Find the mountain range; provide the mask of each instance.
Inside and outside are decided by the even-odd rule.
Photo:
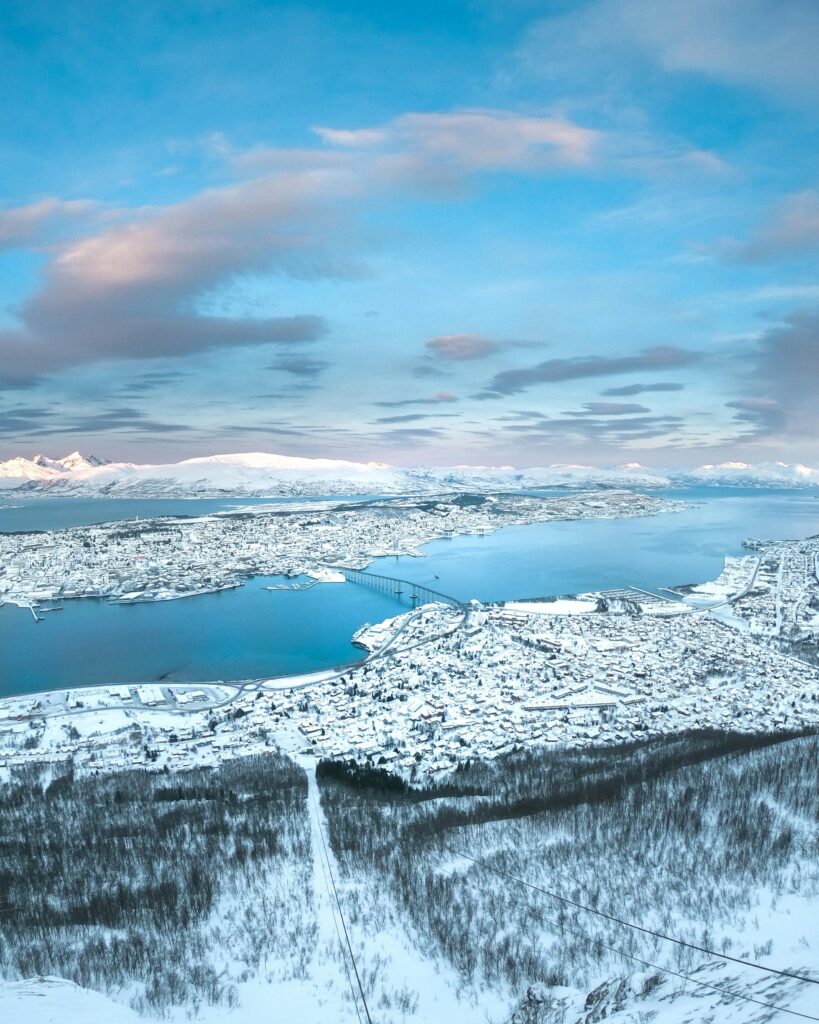
[[[636,463],[603,468],[566,464],[520,469],[508,466],[398,467],[384,463],[302,458],[258,452],[199,457],[171,464],[145,465],[110,461],[76,452],[56,460],[42,455],[13,458],[0,464],[0,487],[5,493],[137,497],[184,496],[279,496],[430,492],[453,489],[491,490],[566,487],[631,487],[658,488],[701,485],[714,486],[810,488],[819,486],[819,469],[779,462],[752,465],[735,461],[686,469],[656,470]]]

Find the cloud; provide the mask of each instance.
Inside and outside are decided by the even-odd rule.
[[[54,245],[41,289],[16,310],[20,326],[0,333],[0,355],[7,380],[99,360],[177,356],[214,348],[315,340],[326,328],[321,318],[303,314],[262,319],[209,316],[196,311],[201,298],[238,274],[270,271],[305,278],[360,276],[361,268],[350,252],[350,221],[363,201],[418,188],[462,187],[470,176],[487,169],[545,171],[555,166],[585,164],[596,133],[556,117],[527,117],[497,110],[404,115],[382,128],[345,131],[321,130],[322,139],[331,149],[257,149],[237,154],[223,138],[218,152],[235,171],[255,176],[169,205],[112,211],[104,229]],[[51,199],[0,213],[0,243],[16,244],[29,239],[48,219],[78,211],[77,204]]]
[[[445,369],[440,366],[434,364],[430,355],[418,361],[412,368],[411,372],[413,376],[419,379],[437,379],[451,377],[452,373],[451,369]]]
[[[425,413],[411,413],[399,414],[377,418],[374,422],[378,424],[388,424],[412,422],[417,422],[433,418],[438,419],[455,417],[457,413],[427,412]]]
[[[315,130],[325,142],[339,147],[385,151],[392,154],[384,159],[382,171],[399,179],[408,177],[423,180],[488,170],[511,170],[536,171],[558,166],[582,166],[591,163],[600,133],[560,117],[525,116],[498,109],[474,109],[443,113],[407,113],[376,129],[342,130],[320,127]]]
[[[393,193],[397,190],[447,196],[464,191],[471,178],[491,172],[539,174],[593,168],[604,133],[556,115],[523,115],[510,110],[481,108],[439,112],[403,114],[384,124],[356,129],[318,126],[314,130],[324,148],[284,149],[260,145],[241,152],[231,151],[225,155],[230,166],[241,174],[257,176],[272,173],[308,174],[317,178],[344,177],[351,195]]]
[[[220,427],[220,430],[224,433],[234,434],[253,433],[260,433],[272,435],[288,436],[294,436],[300,438],[304,438],[306,433],[305,429],[301,427],[292,427],[270,424],[256,424],[252,425],[242,424],[228,424]]]
[[[375,439],[384,442],[399,444],[412,444],[413,442],[440,438],[444,436],[443,432],[437,428],[426,428],[418,427],[416,428],[397,428],[385,431],[378,435],[375,435]]]
[[[819,431],[819,324],[819,309],[794,311],[780,323],[770,327],[762,336],[755,357],[751,357],[746,376],[748,393],[728,405],[737,412],[737,418],[754,426],[756,435],[776,433],[784,437],[807,439],[815,444]]]
[[[186,432],[191,429],[189,425],[152,419],[140,410],[130,407],[115,407],[96,413],[65,414],[26,407],[17,407],[0,414],[0,434],[9,437],[32,437],[63,436],[75,434],[103,434],[118,432],[157,434]]]
[[[0,251],[41,241],[46,229],[54,224],[64,220],[69,221],[86,215],[97,206],[93,203],[85,200],[62,200],[55,197],[49,197],[24,206],[0,209]]]
[[[289,373],[303,379],[313,379],[320,375],[331,363],[297,353],[289,353],[280,355],[267,369]]]
[[[648,408],[640,404],[634,403],[621,403],[596,401],[584,404],[584,410],[572,412],[571,415],[578,416],[598,416],[603,415],[614,416],[630,414],[638,414],[651,412]]]
[[[651,370],[663,370],[687,366],[697,362],[701,357],[700,353],[670,345],[648,348],[635,355],[612,357],[599,355],[549,359],[533,366],[502,371],[493,378],[479,398],[495,398],[519,393],[539,383],[550,383]]]
[[[122,384],[119,392],[121,395],[136,396],[152,392],[170,384],[176,384],[190,375],[182,371],[169,371],[152,371],[140,374]]]
[[[125,308],[114,305],[75,302],[62,296],[47,294],[26,304],[24,311],[25,330],[0,331],[0,389],[8,388],[30,380],[41,369],[52,371],[84,363],[112,359],[135,359],[179,356],[221,347],[314,341],[326,331],[323,318],[309,315],[261,319],[204,317],[168,311],[165,315],[151,315],[133,306]]]
[[[390,132],[384,129],[355,129],[351,130],[316,127],[314,131],[322,140],[336,146],[351,147],[370,147],[380,145],[388,141],[390,137]]]
[[[816,40],[819,36],[819,9],[813,0],[690,0],[675,4],[659,4],[654,0],[598,0],[562,16],[541,20],[531,31],[520,55],[525,65],[549,74],[570,72],[567,62],[619,79],[624,74],[640,75],[647,61],[669,74],[696,74],[734,86],[748,87],[788,102],[810,106],[819,96],[819,64],[816,60]]]
[[[605,389],[600,393],[604,396],[611,397],[627,397],[649,392],[674,392],[684,390],[684,385],[679,383],[667,382],[658,382],[653,384],[647,383],[638,383],[624,386]]]
[[[47,429],[47,420],[56,414],[50,410],[44,410],[37,406],[16,405],[0,411],[0,436],[16,437],[35,436]]]
[[[37,373],[30,373],[26,374],[16,373],[12,376],[4,373],[2,361],[0,361],[0,394],[13,391],[24,390],[34,387],[42,381],[42,376]],[[3,353],[3,334],[0,330],[0,357]]]
[[[750,436],[756,439],[776,433],[785,428],[787,420],[786,414],[776,399],[762,397],[741,399],[727,402],[726,406],[730,409],[735,410],[735,419],[742,423],[748,423],[751,427]]]
[[[516,436],[517,443],[574,445],[615,446],[653,440],[679,434],[685,427],[685,421],[679,416],[654,416],[612,417],[600,416],[596,417],[571,417],[555,418],[539,417],[528,422],[524,421],[506,424],[501,429]]]
[[[410,413],[408,414],[399,414],[377,418],[374,422],[378,424],[391,424],[413,422],[422,421],[429,418],[429,414],[423,413]]]
[[[265,270],[300,276],[331,276],[341,272],[343,261],[328,258],[329,225],[336,222],[326,203],[328,195],[337,200],[344,191],[344,182],[319,175],[282,173],[263,179],[201,193],[187,200],[164,207],[132,210],[103,230],[56,246],[41,289],[18,309],[21,327],[0,333],[3,376],[14,377],[105,359],[175,356],[218,347],[314,341],[326,328],[321,318],[309,315],[250,318],[219,317],[196,314],[196,302],[205,292],[238,273]]]
[[[387,408],[397,408],[413,406],[424,406],[435,405],[443,403],[453,403],[459,400],[453,393],[446,391],[441,391],[431,397],[426,398],[406,399],[390,401],[386,400],[378,401],[373,403],[375,406]]]
[[[191,429],[188,424],[161,422],[150,418],[142,411],[126,407],[110,409],[99,413],[78,415],[69,423],[63,425],[62,433],[99,433],[113,431],[127,431],[152,434],[170,432],[183,432]]]
[[[745,85],[802,102],[819,96],[819,64],[816,60],[816,41],[819,36],[819,8],[810,0],[687,0],[686,5],[660,6],[650,0],[628,0],[625,4],[616,4],[626,32],[645,52],[654,56],[667,71],[695,72],[734,84]]]
[[[363,269],[354,254],[353,220],[366,204],[416,193],[436,197],[460,193],[484,173],[596,172],[603,158],[630,170],[628,153],[609,146],[605,134],[557,115],[538,116],[493,108],[431,113],[407,113],[382,125],[317,129],[323,146],[294,149],[258,147],[238,153],[225,138],[216,137],[216,154],[241,180],[168,205],[109,210],[103,228],[52,245],[40,289],[15,310],[19,325],[0,332],[0,363],[5,383],[100,360],[182,356],[215,348],[313,341],[327,328],[322,318],[296,310],[265,318],[206,315],[201,304],[227,282],[251,273],[278,273],[306,279],[359,277]],[[51,199],[2,212],[0,228],[7,243],[19,243],[52,219],[80,212],[81,204]],[[476,335],[454,335],[431,340],[427,351],[446,361],[474,358],[508,344]],[[412,369],[417,377],[442,376],[442,370],[428,362]]]
[[[320,127],[313,129],[326,146],[325,150],[285,150],[261,146],[229,156],[229,163],[241,173],[260,174],[272,169],[307,172],[320,168],[325,175],[345,169],[357,183],[371,193],[382,194],[398,190],[445,197],[463,194],[475,180],[490,173],[543,174],[597,173],[602,167],[614,173],[635,174],[650,178],[697,174],[724,175],[730,168],[718,154],[674,138],[657,138],[645,130],[614,131],[582,125],[561,114],[530,115],[502,109],[481,108],[429,113],[407,113],[381,125],[359,129]]]
[[[800,254],[819,247],[819,193],[815,190],[805,190],[785,197],[764,224],[746,241],[725,243],[722,247],[723,253],[729,258],[740,262],[757,263]]]
[[[491,354],[497,351],[499,347],[495,341],[478,334],[465,333],[439,336],[428,339],[425,343],[426,349],[431,353],[443,359],[457,361],[477,359]]]

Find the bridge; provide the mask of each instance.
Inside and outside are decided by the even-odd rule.
[[[339,572],[350,582],[368,586],[381,593],[407,600],[414,606],[434,602],[448,604],[459,609],[464,609],[464,604],[455,598],[414,582],[339,566],[331,566],[334,570]]]

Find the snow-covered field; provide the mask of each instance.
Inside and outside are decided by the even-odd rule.
[[[129,1007],[92,990],[86,989],[64,979],[46,976],[15,982],[0,982],[0,1019],[8,1024],[87,1024],[91,1021],[99,1021],[108,1024],[136,1024],[143,1019]]]

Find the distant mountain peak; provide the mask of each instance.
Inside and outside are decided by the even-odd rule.
[[[98,457],[92,454],[84,455],[78,451],[74,452],[56,461],[66,469],[69,470],[93,468],[109,464],[109,460]]]
[[[229,453],[198,457],[171,464],[146,465],[112,462],[76,451],[56,460],[40,454],[31,459],[19,457],[0,463],[0,488],[33,492],[140,497],[173,496],[276,496],[425,493],[456,489],[486,492],[508,488],[665,488],[671,486],[751,487],[768,488],[819,488],[819,470],[802,465],[772,462],[755,465],[735,461],[662,471],[633,462],[617,467],[596,467],[568,463],[523,469],[509,466],[433,466],[395,467],[381,462],[301,457],[261,452]]]

